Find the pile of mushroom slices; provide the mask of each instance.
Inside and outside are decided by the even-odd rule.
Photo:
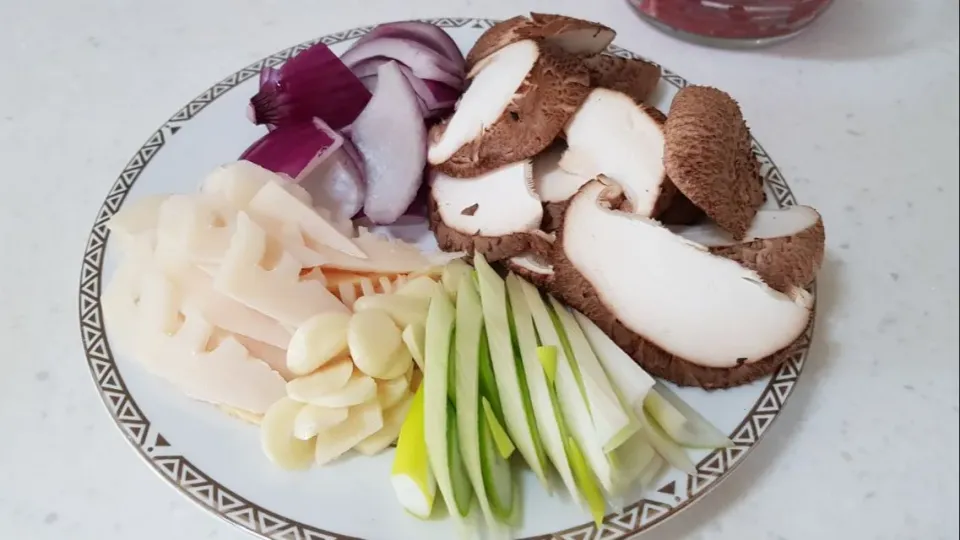
[[[660,68],[643,60],[619,58],[603,52],[616,34],[604,25],[557,15],[534,14],[505,21],[487,30],[467,56],[469,85],[454,112],[430,130],[428,156],[431,167],[429,218],[442,250],[477,252],[528,279],[586,315],[649,372],[677,383],[715,389],[743,384],[773,372],[799,345],[812,318],[813,298],[807,290],[822,263],[825,233],[820,215],[812,208],[801,206],[761,211],[765,198],[759,163],[753,152],[751,135],[736,101],[715,87],[689,86],[677,92],[666,115],[645,102],[660,79]]]

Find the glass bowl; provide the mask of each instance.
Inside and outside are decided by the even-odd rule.
[[[735,48],[759,47],[780,42],[795,36],[808,26],[831,5],[832,0],[628,0],[629,4],[636,10],[643,19],[662,31],[688,41],[705,45]]]

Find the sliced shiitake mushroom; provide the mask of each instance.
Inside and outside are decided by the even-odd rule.
[[[670,228],[676,233],[688,239],[708,247],[712,253],[737,261],[745,267],[756,271],[767,284],[781,292],[786,292],[792,287],[806,287],[813,281],[822,263],[824,255],[825,233],[822,218],[816,210],[807,206],[792,206],[784,209],[758,211],[743,239],[739,241],[715,224],[709,222],[692,226]]]
[[[529,17],[517,16],[496,24],[482,34],[466,57],[466,68],[468,72],[481,61],[501,49],[518,41],[530,39],[557,46],[569,53],[576,55],[594,55],[606,49],[616,36],[616,32],[607,26],[598,23],[561,15],[549,14],[531,13]]]
[[[763,182],[759,172],[759,164],[752,150],[750,133],[737,103],[727,94],[714,88],[698,86],[689,86],[679,91],[673,100],[664,128],[666,145],[663,160],[667,174],[676,186],[691,202],[736,239],[743,238],[757,211],[764,201]]]
[[[549,250],[549,244],[539,229],[543,214],[541,202],[532,188],[531,165],[527,160],[468,179],[459,179],[434,171],[430,180],[429,221],[441,249],[448,251],[464,251],[471,254],[479,250],[488,261],[497,261],[530,251],[545,253]]]
[[[602,88],[593,90],[565,128],[567,148],[559,162],[559,167],[578,177],[592,179],[601,174],[622,186],[631,212],[644,216],[655,217],[669,205],[676,191],[666,173],[664,165],[664,115],[654,108],[638,103],[624,93]]]
[[[610,209],[624,196],[619,185],[600,179],[589,182],[569,203],[552,255],[554,273],[549,289],[556,296],[591,319],[649,372],[680,384],[717,388],[745,383],[775,370],[795,347],[811,320],[812,296],[797,286],[782,294],[768,286],[758,274],[735,261],[710,253],[706,248],[671,232],[654,220]]]
[[[531,158],[550,145],[589,93],[589,75],[581,61],[558,49],[533,40],[523,40],[506,46],[485,59],[476,67],[471,84],[463,95],[454,114],[431,130],[428,151],[428,162],[438,170],[452,177],[465,178],[474,177],[504,166]]]
[[[591,85],[618,91],[625,93],[638,102],[646,102],[656,87],[661,77],[661,69],[658,65],[641,59],[625,58],[608,54],[599,54],[583,59],[590,72]]]

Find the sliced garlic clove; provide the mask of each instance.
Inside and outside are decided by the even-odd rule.
[[[408,385],[413,381],[414,372],[418,369],[415,363],[412,363],[404,375],[405,380],[407,381]]]
[[[384,409],[381,429],[358,443],[354,447],[360,454],[368,456],[376,454],[384,450],[397,439],[412,402],[413,396],[409,393],[398,402],[389,408]]]
[[[303,404],[288,398],[282,398],[272,405],[265,414],[262,420],[260,430],[262,449],[269,459],[281,468],[291,470],[308,468],[313,460],[315,451],[315,444],[313,440],[305,441],[294,437],[294,425],[296,417],[303,408]]]
[[[323,465],[339,457],[365,439],[381,430],[383,423],[382,411],[378,402],[375,400],[350,407],[346,420],[330,429],[317,434],[314,460],[319,465]]]
[[[404,327],[413,324],[424,324],[430,299],[398,294],[378,294],[370,296],[365,296],[357,300],[353,307],[355,313],[374,309],[385,311],[399,327]]]
[[[347,383],[340,389],[328,394],[314,397],[308,401],[312,404],[325,407],[347,407],[357,405],[371,400],[375,401],[377,394],[377,386],[375,380],[358,371],[354,371]]]
[[[309,403],[338,391],[345,387],[348,383],[354,370],[353,362],[348,358],[341,358],[327,364],[310,374],[289,381],[286,385],[286,390],[288,397],[304,403]]]
[[[428,276],[420,276],[405,283],[396,289],[395,294],[415,298],[430,299],[436,289],[440,286],[438,282]]]
[[[381,378],[393,378],[402,374],[403,370],[391,376],[397,349],[401,349],[406,352],[406,347],[402,345],[401,331],[385,311],[372,309],[355,313],[350,321],[347,337],[350,353],[356,367],[364,373],[372,377]]]
[[[306,404],[295,417],[293,434],[296,438],[302,440],[308,440],[314,437],[319,433],[340,424],[346,420],[348,416],[348,408],[342,407],[333,408],[329,407],[322,407],[310,404]]]
[[[418,369],[412,373],[410,381],[410,391],[415,394],[418,390],[423,378],[423,373]]]
[[[347,333],[351,318],[350,314],[334,312],[326,312],[311,317],[297,328],[290,341],[287,352],[287,367],[295,374],[302,375],[310,373],[347,350]]]
[[[406,346],[410,352],[418,368],[422,371],[424,368],[424,352],[426,335],[425,326],[422,324],[413,324],[406,327],[402,333],[402,338]]]
[[[400,346],[387,361],[385,370],[379,379],[393,379],[401,377],[407,372],[414,363],[410,352],[406,347]]]
[[[384,380],[377,381],[377,399],[384,410],[388,409],[398,403],[405,397],[410,394],[409,383],[405,375],[394,379]]]

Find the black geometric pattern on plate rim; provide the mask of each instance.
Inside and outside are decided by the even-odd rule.
[[[246,499],[204,473],[176,451],[142,412],[126,387],[114,360],[102,322],[100,299],[103,258],[109,236],[105,223],[120,209],[130,189],[153,158],[183,126],[212,102],[245,81],[257,76],[263,67],[277,65],[317,42],[331,45],[359,38],[373,27],[367,26],[327,35],[280,51],[245,67],[218,82],[182,107],[150,137],[129,161],[113,184],[95,218],[81,266],[78,304],[82,343],[90,372],[106,407],[125,436],[151,468],[175,488],[215,515],[259,537],[274,540],[359,540],[354,537],[326,531],[279,515]],[[599,530],[592,522],[526,540],[556,539],[575,540],[590,538],[609,540],[622,539],[647,531],[701,498],[734,470],[770,427],[789,397],[803,369],[813,331],[812,324],[798,349],[773,376],[741,424],[729,434],[734,446],[712,452],[697,464],[697,474],[686,476],[686,486],[672,481],[626,507],[619,513],[607,514]],[[760,162],[765,185],[779,207],[797,205],[794,195],[779,170],[759,143],[753,140],[753,149]],[[443,28],[490,28],[497,20],[468,18],[422,19]],[[689,83],[678,75],[663,68],[662,80],[678,89]],[[643,58],[616,45],[611,45],[608,52],[626,58]]]

